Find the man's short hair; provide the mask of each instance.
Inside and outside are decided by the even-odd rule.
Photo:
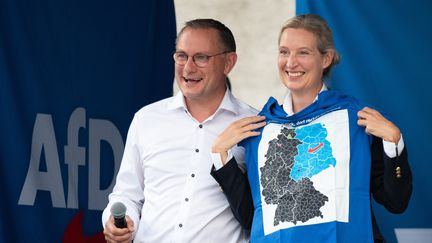
[[[223,51],[227,51],[234,52],[236,51],[236,45],[234,37],[230,29],[222,23],[216,20],[212,19],[196,19],[185,22],[185,25],[180,31],[177,37],[176,44],[178,39],[184,31],[184,30],[188,28],[197,29],[213,29],[217,30],[222,46],[227,49]]]

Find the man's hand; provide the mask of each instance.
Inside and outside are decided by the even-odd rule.
[[[105,226],[105,228],[103,232],[105,236],[105,240],[110,243],[127,243],[132,242],[132,240],[134,229],[134,223],[130,218],[130,217],[126,215],[127,228],[117,228],[114,224],[114,219],[111,215]]]

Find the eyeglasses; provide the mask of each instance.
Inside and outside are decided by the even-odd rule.
[[[208,64],[211,57],[213,57],[231,52],[233,51],[224,51],[224,52],[213,55],[200,54],[196,54],[192,56],[192,59],[196,66],[201,67],[206,67]],[[189,56],[186,53],[182,52],[175,52],[173,56],[175,63],[182,66],[186,64],[188,60]]]

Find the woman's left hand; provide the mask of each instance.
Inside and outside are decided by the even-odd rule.
[[[396,143],[396,145],[399,141],[401,136],[399,128],[380,114],[379,112],[369,107],[366,107],[357,113],[358,117],[358,125],[365,127],[365,131],[369,134],[379,137],[386,141]]]

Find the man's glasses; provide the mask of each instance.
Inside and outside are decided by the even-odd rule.
[[[206,67],[208,64],[211,57],[213,57],[231,52],[233,51],[224,51],[224,52],[213,55],[200,54],[196,54],[192,56],[192,59],[196,66],[201,67]],[[182,52],[175,52],[173,56],[175,63],[182,66],[186,64],[188,60],[189,56],[186,53]]]

